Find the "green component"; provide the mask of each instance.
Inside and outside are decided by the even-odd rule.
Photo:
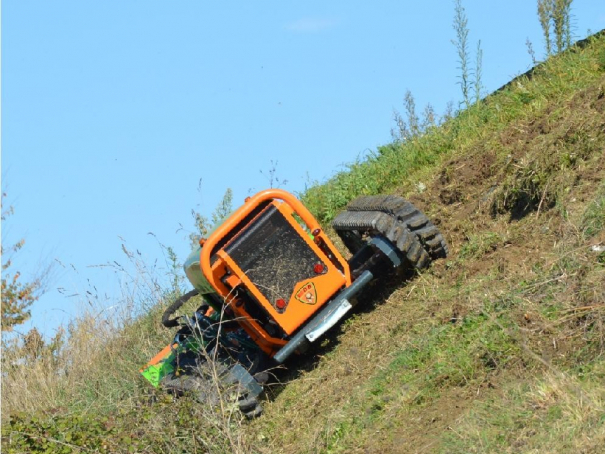
[[[200,255],[202,247],[198,245],[190,254],[184,264],[184,270],[191,284],[199,291],[200,295],[211,293],[215,293],[216,291],[210,284],[202,272],[200,265]],[[221,224],[216,225],[206,233],[209,237]],[[216,310],[220,312],[220,308],[217,308],[212,305],[211,306]],[[224,219],[226,219],[233,213],[229,213]]]
[[[201,354],[206,347],[207,343],[203,338],[191,337],[193,338],[188,338],[184,345],[180,344],[177,348],[177,353],[180,353],[184,351],[192,351],[197,354]]]
[[[191,283],[199,292],[202,295],[215,292],[215,289],[210,284],[202,272],[200,265],[200,260],[201,246],[193,250],[187,259],[184,264],[184,270],[188,279]]]
[[[187,351],[192,351],[200,355],[205,346],[204,339],[187,338],[183,343],[179,343],[175,348],[171,348],[156,364],[150,365],[141,371],[142,376],[148,380],[153,386],[157,388],[164,377],[175,372],[176,360],[177,355]]]
[[[165,357],[156,364],[149,366],[142,371],[141,372],[142,376],[148,380],[153,386],[157,388],[164,377],[174,372],[174,368],[175,360],[176,355],[174,350],[170,350],[172,351]]]

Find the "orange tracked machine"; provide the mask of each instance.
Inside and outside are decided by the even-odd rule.
[[[200,247],[192,253],[185,263],[185,272],[195,289],[176,300],[165,312],[161,322],[168,327],[180,327],[171,348],[165,350],[141,371],[153,383],[178,392],[189,390],[207,398],[208,383],[203,370],[211,357],[220,365],[221,380],[236,387],[241,410],[248,416],[257,416],[262,410],[259,398],[268,379],[267,370],[274,365],[283,363],[295,353],[303,352],[348,313],[359,301],[358,295],[369,283],[403,267],[423,269],[433,260],[447,255],[447,247],[442,235],[429,219],[409,202],[397,196],[364,196],[353,201],[334,220],[332,226],[350,252],[350,258],[346,260],[307,208],[293,194],[277,189],[269,189],[249,198],[206,239],[200,240]],[[170,318],[185,301],[198,294],[203,298],[194,316]]]

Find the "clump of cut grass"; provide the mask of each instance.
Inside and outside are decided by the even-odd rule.
[[[492,207],[495,213],[509,212],[512,218],[517,219],[533,212],[543,211],[556,205],[573,187],[576,183],[577,170],[585,167],[598,166],[599,146],[603,139],[603,130],[605,123],[590,107],[595,89],[591,88],[584,91],[579,91],[567,104],[586,104],[586,109],[559,109],[542,116],[543,130],[542,134],[526,138],[523,146],[532,151],[520,152],[513,149],[507,164],[500,172],[506,175],[503,185],[494,193]]]
[[[459,255],[461,259],[465,259],[475,257],[479,257],[487,253],[496,249],[498,245],[503,244],[505,240],[497,232],[487,232],[477,235],[472,235],[468,238],[468,242],[463,245]]]

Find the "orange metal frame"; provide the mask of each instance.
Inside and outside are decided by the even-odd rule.
[[[288,192],[277,189],[269,189],[261,192],[246,200],[245,204],[230,216],[203,244],[200,259],[201,269],[208,281],[225,300],[242,326],[255,342],[271,357],[288,341],[280,338],[271,337],[254,318],[247,313],[243,304],[239,304],[231,289],[224,284],[221,279],[228,274],[227,283],[233,288],[240,284],[245,286],[267,313],[271,316],[287,335],[291,335],[341,289],[351,284],[351,274],[348,264],[322,230],[313,216],[299,200]],[[215,251],[217,244],[257,207],[265,201],[270,201],[282,214],[300,236],[314,252],[326,267],[325,272],[296,284],[294,288],[286,309],[283,313],[277,310],[223,249]],[[293,215],[299,216],[313,235],[313,240],[309,235]],[[211,257],[214,253],[219,258],[211,265]]]

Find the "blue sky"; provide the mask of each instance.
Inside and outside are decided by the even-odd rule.
[[[191,209],[196,208],[209,216],[229,186],[234,190],[235,204],[267,185],[272,162],[277,162],[276,174],[291,192],[300,192],[312,181],[324,181],[349,163],[390,140],[394,109],[403,110],[402,99],[409,88],[421,110],[429,101],[440,114],[449,101],[460,102],[453,26],[453,1],[295,1],[222,2],[194,1],[53,1],[3,0],[2,5],[2,187],[17,212],[3,226],[3,240],[7,244],[24,236],[27,245],[16,257],[16,267],[27,280],[44,264],[56,263],[47,291],[34,306],[32,323],[48,334],[75,315],[89,285],[99,288],[115,304],[124,277],[94,265],[123,261],[122,244],[139,251],[148,262],[163,261],[158,241],[173,247],[183,260],[189,252],[188,231],[192,229]],[[489,1],[465,0],[472,54],[479,38],[483,49],[483,82],[487,94],[531,66],[525,42],[530,39],[539,58],[543,56],[542,38],[534,0]],[[605,9],[601,0],[574,0],[572,8],[575,39],[605,28]]]

